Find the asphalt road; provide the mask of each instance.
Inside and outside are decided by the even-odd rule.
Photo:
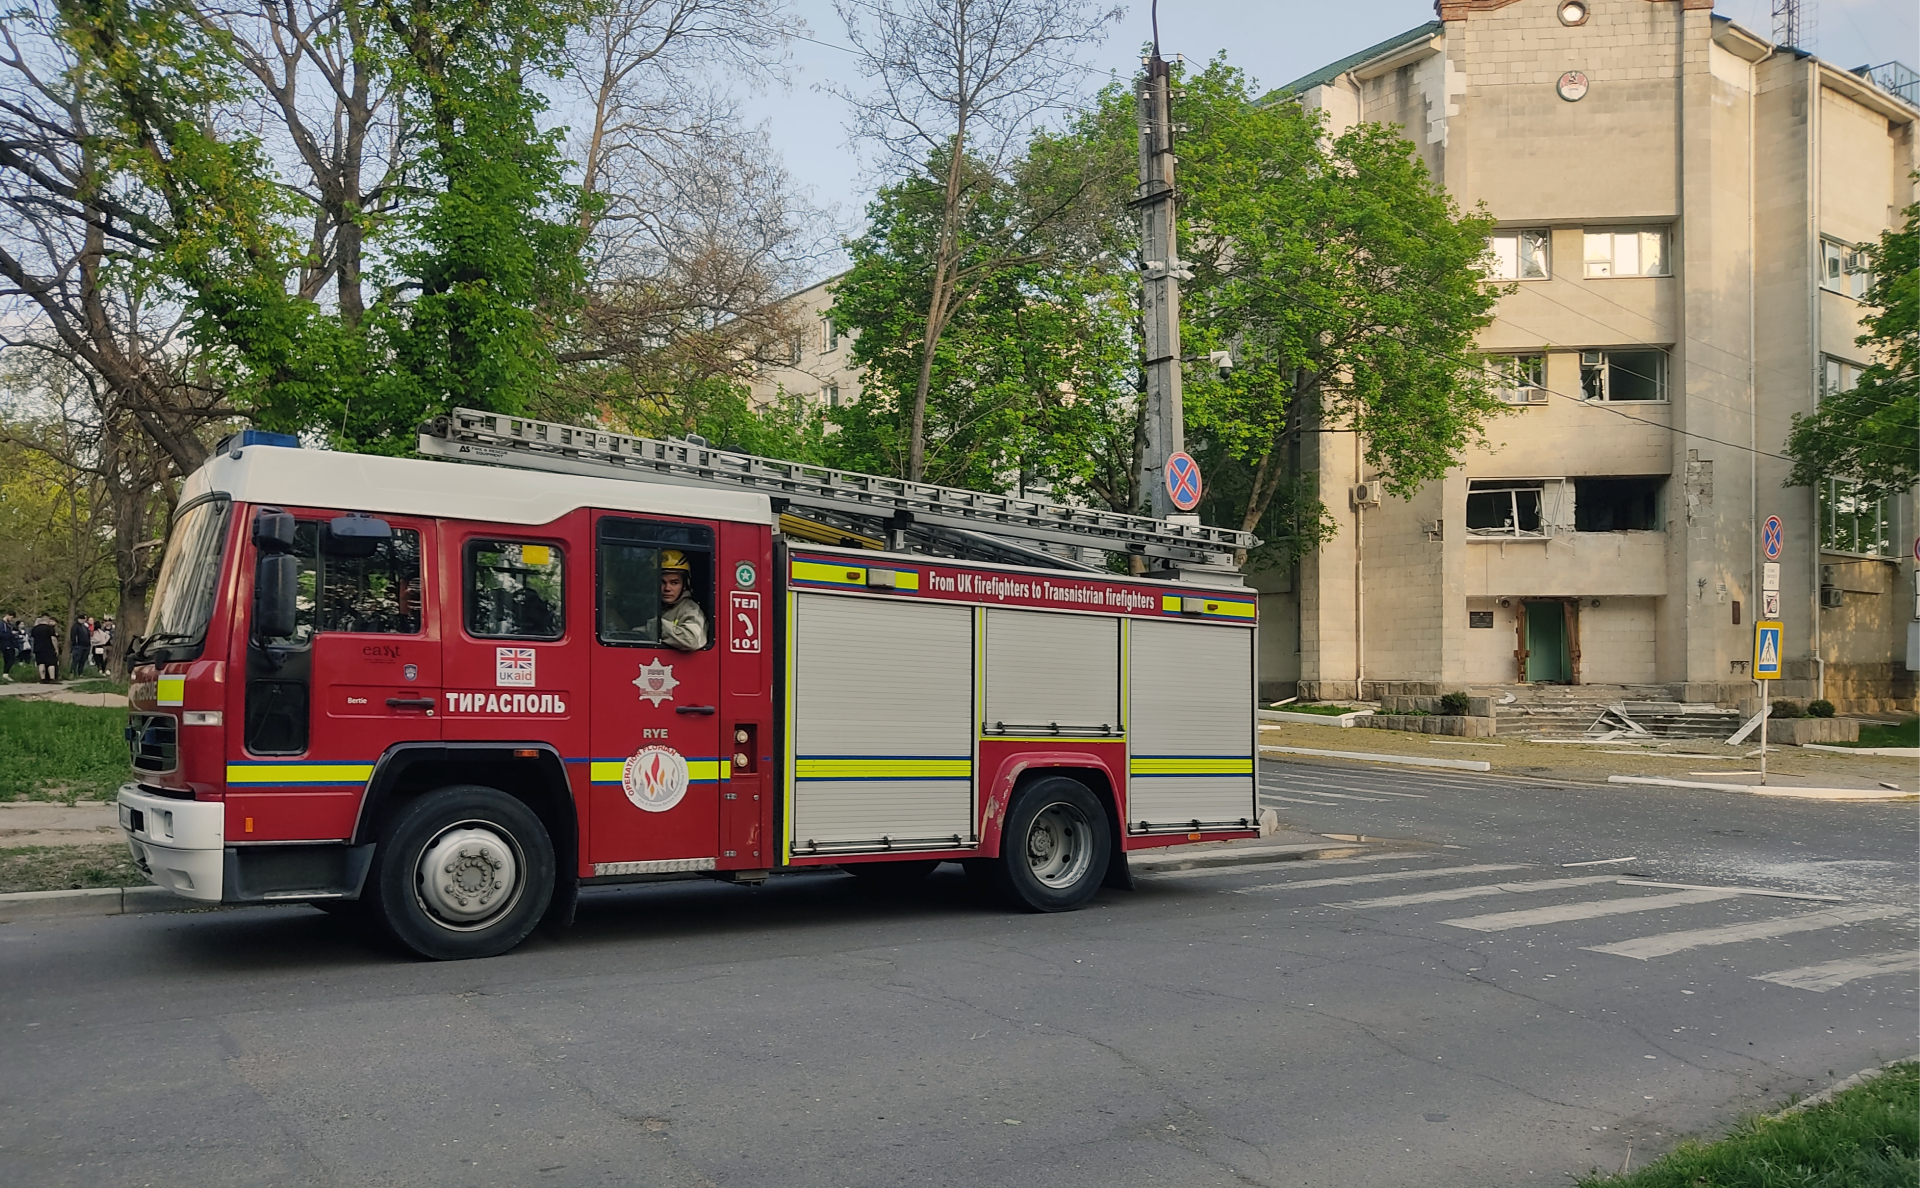
[[[876,898],[837,873],[782,878],[757,891],[702,882],[590,893],[574,931],[487,962],[428,965],[370,949],[341,921],[303,907],[0,925],[0,1183],[45,1185],[330,1184],[851,1186],[855,1185],[1564,1185],[1568,1173],[1641,1162],[1686,1129],[1703,1128],[1916,1049],[1916,814],[1911,804],[1809,803],[1721,793],[1568,787],[1481,776],[1262,763],[1263,796],[1299,827],[1431,842],[1425,849],[1154,876],[1068,916],[1023,916],[979,907],[950,867],[913,893]],[[1621,885],[1635,875],[1721,891]],[[1736,886],[1835,898],[1793,899],[1724,890]]]

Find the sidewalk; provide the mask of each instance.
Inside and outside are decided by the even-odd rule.
[[[117,809],[112,801],[81,801],[71,806],[56,802],[25,801],[0,803],[0,849],[34,846],[73,846],[120,842],[122,838],[118,826]]]
[[[1674,740],[1646,747],[1580,743],[1535,743],[1514,735],[1483,739],[1458,739],[1388,730],[1354,730],[1288,723],[1263,725],[1259,735],[1261,744],[1422,757],[1479,760],[1489,764],[1489,774],[1605,785],[1614,774],[1730,784],[1758,782],[1758,743],[1731,746],[1709,739]],[[1808,787],[1876,790],[1885,797],[1920,793],[1920,778],[1911,759],[1789,747],[1770,747],[1767,755],[1769,787]],[[1302,757],[1303,762],[1345,763],[1349,761]]]

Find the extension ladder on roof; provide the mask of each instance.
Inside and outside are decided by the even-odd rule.
[[[879,527],[959,555],[1002,553],[993,559],[1076,567],[1072,561],[1019,543],[1140,555],[1214,581],[1238,579],[1232,552],[1259,544],[1251,533],[851,472],[723,450],[698,441],[638,437],[468,409],[457,409],[420,427],[419,450],[424,455],[460,461],[696,487],[742,490],[767,495],[779,510]]]

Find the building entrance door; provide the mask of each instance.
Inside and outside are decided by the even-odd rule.
[[[1571,680],[1571,663],[1566,628],[1566,617],[1563,604],[1556,602],[1526,602],[1525,607],[1527,666],[1526,679],[1531,682],[1566,683]]]

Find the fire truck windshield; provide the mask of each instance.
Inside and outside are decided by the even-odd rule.
[[[158,577],[149,623],[150,631],[138,644],[136,658],[163,663],[198,653],[213,609],[230,504],[225,497],[217,497],[193,504],[178,516]]]

